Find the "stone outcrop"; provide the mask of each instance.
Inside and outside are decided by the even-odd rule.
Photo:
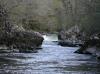
[[[27,31],[14,31],[12,32],[7,35],[5,33],[1,33],[0,38],[0,44],[1,46],[4,45],[8,47],[8,49],[17,49],[21,52],[26,52],[28,50],[32,50],[37,48],[41,46],[43,41],[43,38],[41,34],[37,32]]]
[[[97,57],[99,60],[100,58],[100,39],[88,39],[90,40],[86,40],[84,44],[80,47],[81,48],[76,51],[75,52],[75,53],[84,54],[90,54]]]
[[[80,46],[84,43],[82,42],[83,38],[83,33],[81,33],[78,27],[79,26],[75,26],[70,29],[66,31],[62,30],[58,33],[58,40],[59,40],[58,44],[62,46],[68,46],[73,47]]]

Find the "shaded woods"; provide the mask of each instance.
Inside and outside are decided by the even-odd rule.
[[[19,27],[21,29],[25,28],[25,29],[29,30],[29,29],[37,31],[55,32],[57,32],[61,30],[61,29],[66,30],[70,29],[72,27],[77,25],[79,28],[81,32],[84,32],[88,34],[86,35],[92,35],[99,32],[100,30],[99,19],[100,19],[99,15],[99,11],[100,7],[99,8],[100,2],[99,0],[83,0],[85,1],[78,0],[74,1],[76,0],[43,0],[42,2],[39,0],[20,0],[22,1],[16,0],[6,0],[4,1],[0,0],[0,5],[5,9],[7,13],[6,14],[10,16],[8,18],[10,22],[11,23],[17,27]]]

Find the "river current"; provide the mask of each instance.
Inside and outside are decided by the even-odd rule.
[[[57,36],[55,35],[50,35],[46,36],[46,34],[44,37],[45,39],[42,46],[43,49],[37,50],[37,52],[35,53],[4,53],[0,54],[0,74],[100,74],[100,61],[97,61],[95,57],[91,56],[92,55],[79,54],[73,53],[79,48],[77,47],[62,47],[58,45],[57,44]]]

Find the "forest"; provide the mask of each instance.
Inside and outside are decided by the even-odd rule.
[[[0,74],[100,74],[100,0],[0,0]]]
[[[91,35],[92,34],[98,33],[100,29],[99,21],[100,17],[100,10],[99,12],[100,6],[100,1],[98,0],[83,0],[85,1],[79,0],[48,0],[43,0],[42,2],[39,0],[9,0],[1,0],[0,3],[0,4],[8,13],[10,21],[11,22],[15,25],[16,25],[21,28],[24,27],[26,29],[30,29],[38,31],[58,32],[60,29],[64,29],[67,30],[73,26],[77,25],[78,27],[79,25],[80,30],[85,32]]]

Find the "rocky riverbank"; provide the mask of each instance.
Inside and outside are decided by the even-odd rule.
[[[58,41],[59,39],[58,44],[62,46],[74,47],[81,46],[83,43],[84,37],[84,33],[80,32],[79,28],[77,27],[79,26],[75,26],[70,29],[65,31],[66,30],[61,30],[58,34]]]
[[[80,47],[81,48],[76,51],[75,52],[75,53],[84,54],[90,54],[97,57],[99,60],[100,58],[100,39],[88,39],[90,40],[86,40],[84,44]]]
[[[58,44],[62,46],[72,47],[76,47],[77,46],[81,48],[79,49],[74,53],[85,54],[90,54],[97,57],[99,60],[100,58],[100,34],[96,34],[89,36],[87,36],[83,33],[82,33],[78,30],[79,31],[75,30],[75,27],[73,32],[73,29],[69,31],[63,31],[63,30],[59,32],[58,37],[58,41],[59,39]]]
[[[31,31],[21,31],[15,30],[11,32],[7,35],[5,33],[1,33],[0,36],[0,43],[1,49],[0,47],[0,52],[31,52],[35,49],[40,48],[41,44],[42,46],[43,39],[42,35],[40,33]]]

